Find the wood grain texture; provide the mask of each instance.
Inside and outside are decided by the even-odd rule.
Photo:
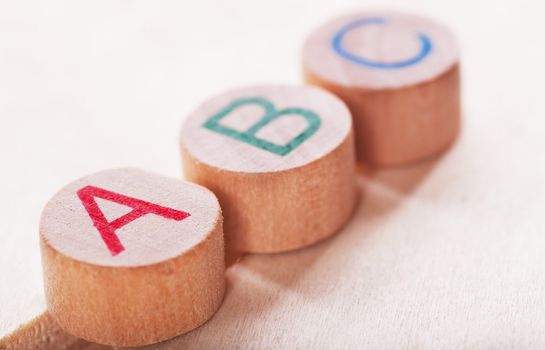
[[[309,83],[328,89],[346,102],[353,114],[358,160],[374,165],[399,165],[421,160],[438,154],[450,145],[458,133],[460,125],[460,87],[458,49],[455,38],[446,28],[427,19],[406,14],[369,12],[354,14],[331,21],[316,30],[308,37],[303,50],[303,68],[305,80]]]
[[[169,349],[373,349],[474,350],[545,349],[545,237],[543,233],[545,128],[543,94],[545,22],[543,18],[544,1],[485,1],[369,0],[364,6],[399,7],[438,18],[451,26],[463,45],[464,132],[436,164],[370,172],[361,181],[366,193],[351,222],[338,234],[320,244],[291,253],[250,255],[227,270],[228,288],[224,303],[212,320],[188,334],[151,347]],[[297,50],[308,31],[335,14],[363,3],[350,0],[277,0],[273,2],[206,0],[190,2],[80,2],[57,0],[48,2],[0,1],[0,146],[2,165],[0,176],[0,347],[21,326],[46,312],[37,231],[41,209],[54,192],[82,174],[127,164],[178,177],[181,170],[176,140],[182,118],[215,90],[255,81],[298,81]],[[39,344],[47,334],[37,333],[29,342]]]
[[[224,291],[224,254],[221,212],[215,195],[200,186],[131,169],[118,169],[105,171],[83,178],[65,187],[50,200],[43,212],[40,231],[46,300],[49,312],[65,331],[84,339],[108,345],[131,346],[150,344],[173,337],[197,327],[210,318],[222,302]],[[119,228],[116,232],[126,249],[117,254],[110,253],[98,231],[101,225],[91,221],[87,210],[77,196],[81,189],[91,185],[167,207],[186,211],[191,215],[181,221],[171,220],[149,213]],[[104,215],[112,214],[113,208],[102,207]],[[113,219],[108,221],[113,225],[117,221]]]
[[[33,319],[28,323],[20,327],[17,331],[12,333],[8,336],[0,339],[0,349],[5,350],[107,350],[112,348],[109,346],[93,343],[80,339],[63,331],[49,313],[45,312]]]
[[[78,342],[77,338],[64,332],[57,324],[48,313],[44,313],[19,329],[15,332],[0,341],[0,349],[13,350],[23,349],[34,350],[51,350],[66,349]]]
[[[351,216],[357,198],[354,170],[354,146],[349,113],[344,104],[332,95],[316,88],[283,86],[249,88],[232,91],[206,102],[188,117],[181,134],[181,146],[185,177],[210,189],[218,196],[225,216],[226,242],[228,249],[253,252],[274,252],[290,250],[309,245],[325,238],[339,230]],[[312,111],[321,123],[316,131],[286,155],[280,155],[262,148],[204,128],[203,124],[224,108],[237,101],[256,97],[263,98],[271,103],[275,111],[292,111],[262,127],[268,140],[275,138],[283,141],[276,144],[284,145],[302,135],[311,122],[301,124],[300,110]],[[221,122],[224,126],[230,117],[233,128],[246,132],[264,116],[263,106],[250,109],[245,105],[242,111],[234,110]]]

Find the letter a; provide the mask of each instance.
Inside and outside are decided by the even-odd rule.
[[[153,214],[169,219],[180,221],[190,216],[189,213],[165,207],[141,200],[123,195],[100,188],[92,186],[85,186],[76,192],[86,210],[94,225],[100,234],[111,254],[115,256],[125,250],[115,231],[146,214]],[[95,197],[96,197],[134,208],[130,212],[110,222],[106,218],[96,202]]]

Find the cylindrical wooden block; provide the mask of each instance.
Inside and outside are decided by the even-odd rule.
[[[331,21],[313,32],[306,41],[303,51],[303,67],[306,82],[325,88],[334,93],[346,102],[353,115],[358,159],[366,163],[377,165],[399,165],[424,159],[437,154],[446,149],[458,133],[460,122],[460,100],[459,55],[456,40],[446,28],[427,19],[399,13],[360,13]]]
[[[221,211],[216,197],[208,190],[200,186],[132,169],[118,169],[105,171],[77,180],[61,190],[47,204],[43,212],[40,227],[40,236],[46,300],[49,312],[62,328],[69,333],[90,341],[115,346],[137,346],[158,342],[192,330],[210,318],[222,302],[225,288],[224,246]]]
[[[261,86],[234,90],[206,101],[188,117],[181,131],[181,150],[185,177],[212,190],[218,197],[224,213],[227,249],[252,252],[275,252],[291,250],[308,245],[330,236],[344,225],[351,215],[357,198],[354,169],[355,159],[351,117],[344,103],[330,93],[314,87],[294,86]]]

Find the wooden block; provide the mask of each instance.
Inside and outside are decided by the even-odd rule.
[[[260,86],[238,89],[215,97],[205,102],[187,118],[180,135],[182,159],[186,178],[209,188],[218,196],[225,218],[226,242],[228,249],[253,252],[276,252],[290,250],[305,246],[328,237],[345,224],[351,215],[357,198],[354,169],[355,158],[350,114],[344,103],[330,93],[314,87],[294,86]]]
[[[4,338],[0,338],[0,349],[5,350],[59,350],[76,349],[75,345],[82,342],[77,338],[64,332],[46,311],[45,312],[21,327],[11,334]]]
[[[193,329],[210,318],[222,302],[225,286],[224,249],[221,212],[216,198],[211,192],[200,186],[132,169],[117,169],[104,171],[75,181],[56,194],[47,204],[42,214],[40,233],[46,302],[52,316],[64,330],[83,339],[103,344],[122,346],[137,346],[165,340]]]
[[[342,98],[348,105],[353,115],[358,160],[377,165],[399,165],[424,159],[444,151],[456,137],[460,126],[459,55],[456,40],[446,28],[427,19],[405,14],[393,13],[360,13],[331,21],[313,32],[306,41],[303,51],[303,64],[305,81],[326,88]]]

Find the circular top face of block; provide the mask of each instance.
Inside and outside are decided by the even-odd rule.
[[[87,263],[102,266],[129,267],[149,265],[170,259],[185,253],[206,239],[221,219],[221,212],[216,196],[203,187],[179,180],[163,177],[135,169],[116,169],[100,172],[80,179],[70,184],[57,193],[47,204],[42,214],[40,226],[40,233],[47,244],[60,253],[73,259]]]
[[[330,93],[318,88],[307,86],[258,86],[234,90],[215,97],[203,103],[188,117],[181,131],[180,138],[181,145],[196,159],[210,166],[235,172],[252,173],[264,173],[282,171],[303,166],[322,157],[336,148],[347,138],[352,128],[350,112],[342,101]]]
[[[303,48],[303,64],[305,70],[321,79],[337,85],[367,89],[378,89],[397,88],[432,80],[452,67],[459,60],[459,50],[454,36],[447,28],[427,19],[407,14],[370,12],[356,14],[333,20],[314,31],[308,38]]]

